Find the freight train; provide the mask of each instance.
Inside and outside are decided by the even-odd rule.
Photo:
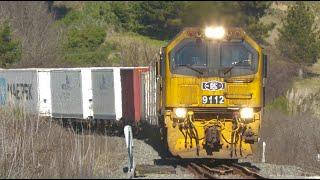
[[[260,138],[259,133],[263,119],[264,95],[264,83],[267,76],[267,56],[262,52],[262,48],[240,28],[225,28],[221,26],[202,28],[186,28],[168,43],[166,47],[161,48],[160,56],[156,63],[157,103],[157,111],[161,128],[162,140],[172,155],[184,158],[201,158],[234,159],[244,158],[254,153]]]
[[[91,67],[89,68],[38,68],[16,69],[0,69],[0,108],[19,108],[29,114],[34,114],[42,116],[60,119],[69,119],[73,121],[90,122],[86,124],[100,124],[100,122],[105,122],[136,125],[142,120],[151,119],[150,113],[155,112],[152,108],[152,101],[146,101],[149,99],[154,99],[149,89],[152,89],[150,82],[151,77],[149,74],[149,67]]]
[[[172,155],[187,158],[239,159],[253,154],[259,141],[259,133],[263,119],[264,95],[264,84],[267,77],[267,56],[262,53],[262,48],[240,28],[207,27],[209,28],[186,28],[164,47],[161,49],[159,58],[148,67],[102,67],[80,68],[63,68],[47,69],[43,68],[19,69],[0,69],[0,108],[6,106],[23,108],[26,112],[54,118],[87,120],[94,123],[99,121],[108,122],[113,121],[136,125],[144,121],[149,124],[160,128],[162,141]]]

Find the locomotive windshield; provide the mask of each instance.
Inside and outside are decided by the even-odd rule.
[[[250,45],[243,41],[231,42],[221,42],[219,43],[210,41],[206,41],[199,39],[188,39],[183,41],[173,49],[170,53],[170,57],[171,71],[176,74],[192,75],[217,76],[234,76],[254,74],[256,72],[258,65],[258,55],[257,51],[253,49]]]

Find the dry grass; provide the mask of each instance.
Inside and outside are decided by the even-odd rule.
[[[55,120],[41,118],[24,114],[16,110],[12,110],[1,108],[0,113],[1,120],[0,125],[0,178],[87,178],[106,177],[111,172],[120,167],[115,162],[121,158],[126,158],[125,154],[115,150],[115,148],[119,148],[123,146],[123,142],[109,142],[107,136],[102,136],[95,134],[85,134],[75,132],[73,128],[64,128]]]
[[[276,98],[281,96],[285,96],[288,90],[292,84],[294,77],[298,77],[298,73],[299,65],[293,62],[290,59],[280,56],[279,53],[274,49],[266,46],[265,51],[268,56],[269,65],[268,66],[268,75],[266,85],[266,103],[270,103],[271,102]]]
[[[316,171],[320,174],[320,163],[317,159],[317,154],[320,154],[320,127],[319,118],[316,114],[312,112],[316,104],[319,102],[317,98],[318,86],[318,79],[305,79],[301,80],[297,79],[299,66],[291,61],[280,56],[271,49],[266,49],[269,53],[270,66],[269,67],[269,76],[267,80],[266,92],[268,104],[278,97],[288,98],[290,94],[288,90],[294,87],[295,91],[291,90],[291,98],[287,99],[289,104],[289,112],[292,112],[292,106],[297,106],[295,113],[289,114],[291,113],[281,111],[275,107],[268,108],[265,113],[262,125],[261,134],[262,139],[267,142],[266,155],[266,161],[269,163],[295,165]],[[292,99],[292,93],[294,94]]]
[[[273,109],[274,110],[267,111],[262,125],[262,139],[267,143],[266,152],[266,161],[269,163],[283,164],[298,165],[298,166],[314,170],[315,171],[320,172],[320,163],[317,159],[317,154],[320,154],[320,134],[319,127],[320,129],[319,119],[306,114],[294,115],[286,115]]]
[[[165,42],[157,40],[155,40],[135,34],[131,33],[121,33],[123,34],[115,33],[110,33],[107,38],[111,43],[115,43],[118,47],[120,56],[120,60],[119,64],[115,64],[118,66],[144,66],[148,65],[158,57],[158,53],[160,49],[164,44]]]

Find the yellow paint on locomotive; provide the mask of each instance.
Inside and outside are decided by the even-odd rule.
[[[228,75],[222,77],[214,76],[199,76],[176,74],[172,73],[170,66],[170,52],[184,40],[196,37],[190,37],[190,33],[201,34],[201,28],[186,28],[180,33],[165,47],[163,60],[158,65],[160,70],[162,62],[163,73],[158,82],[162,87],[159,93],[159,107],[166,131],[166,136],[169,150],[174,155],[184,158],[211,158],[236,159],[245,157],[252,154],[257,144],[262,119],[261,117],[263,98],[262,90],[263,86],[263,63],[262,48],[252,39],[240,29],[234,29],[242,33],[241,39],[247,43],[257,52],[258,58],[257,70],[252,74],[248,75],[228,77]],[[219,90],[208,90],[202,88],[202,82],[213,82],[211,81],[224,82],[224,88]],[[254,109],[254,118],[250,121],[240,118],[239,110],[245,107],[249,107]],[[224,96],[224,103],[203,104],[203,96]],[[177,118],[174,112],[174,108],[185,108],[187,112],[186,118]],[[215,141],[219,141],[214,148],[212,145],[209,149],[206,144],[211,140],[205,136],[213,136]],[[233,33],[233,28],[227,31]],[[223,41],[228,43],[228,40]]]

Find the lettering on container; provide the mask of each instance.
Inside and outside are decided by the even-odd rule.
[[[64,90],[70,90],[72,88],[71,85],[68,75],[66,75],[65,83],[62,84],[61,88]]]
[[[100,90],[108,90],[112,89],[113,83],[112,81],[107,81],[104,75],[103,74],[100,83],[99,81]]]
[[[13,84],[8,84],[7,89],[10,95],[14,96],[17,100],[24,100],[22,99],[28,100],[32,100],[32,84],[24,83],[11,83]]]
[[[65,82],[66,83],[62,83],[61,87],[63,91],[62,92],[63,98],[68,99],[70,99],[72,86],[71,87],[71,82],[68,75],[66,75]]]

